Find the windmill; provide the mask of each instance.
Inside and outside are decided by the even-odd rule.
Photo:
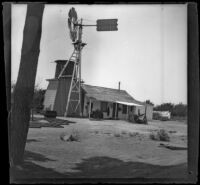
[[[79,20],[75,9],[73,7],[69,10],[68,17],[68,26],[70,34],[70,38],[71,38],[74,49],[69,59],[65,62],[59,60],[54,62],[58,63],[56,69],[56,74],[54,79],[49,79],[49,85],[46,92],[44,104],[44,108],[49,108],[56,111],[60,116],[64,110],[64,116],[81,116],[82,111],[81,108],[81,54],[83,47],[87,44],[82,42],[82,28],[89,26],[95,26],[97,31],[118,31],[117,24],[117,19],[101,19],[97,20],[95,25],[86,25],[82,23],[83,18]],[[59,66],[63,66],[60,71]],[[62,94],[65,93],[65,96]],[[65,65],[61,65],[61,63]],[[58,73],[57,75],[57,71],[59,71]]]
[[[82,42],[82,18],[79,23],[78,19],[77,14],[74,8],[71,8],[68,15],[68,25],[70,33],[70,37],[72,41],[74,46],[74,50],[72,54],[67,62],[64,66],[59,75],[58,78],[59,79],[64,76],[63,74],[65,70],[68,66],[70,62],[73,62],[73,71],[71,77],[71,82],[68,95],[66,108],[65,117],[69,114],[76,114],[76,115],[81,113],[81,51],[82,49],[86,44]]]

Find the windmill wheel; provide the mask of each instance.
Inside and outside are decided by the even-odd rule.
[[[76,24],[78,23],[77,18],[77,14],[74,8],[73,7],[69,10],[68,17],[68,25],[70,32],[70,37],[73,42],[75,42],[77,38],[77,26]]]

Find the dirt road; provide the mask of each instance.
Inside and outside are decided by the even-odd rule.
[[[52,176],[57,177],[60,175],[66,177],[145,177],[149,178],[154,177],[164,178],[171,177],[180,177],[184,176],[186,172],[187,154],[187,150],[172,150],[160,146],[160,143],[178,144],[187,147],[187,124],[182,122],[174,121],[167,121],[163,122],[159,121],[151,121],[148,125],[134,124],[120,120],[89,121],[88,119],[68,118],[66,119],[77,122],[63,127],[65,128],[30,128],[29,130],[26,148],[26,154],[25,158],[26,162],[36,166],[41,171],[39,176],[43,175],[49,177],[49,170],[54,172]],[[169,142],[164,142],[152,140],[148,137],[150,133],[161,128],[169,132],[170,140]],[[78,132],[80,140],[79,142],[65,142],[60,139],[61,133],[70,134],[74,130]],[[37,175],[38,178],[38,173],[34,171]]]

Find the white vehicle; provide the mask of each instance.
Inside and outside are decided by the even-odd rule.
[[[171,112],[167,111],[153,111],[154,114],[156,114],[158,119],[163,120],[170,120],[171,118]]]

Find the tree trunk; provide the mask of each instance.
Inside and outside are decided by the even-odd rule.
[[[10,108],[11,94],[11,89],[10,91],[11,83],[11,69],[10,71],[11,65],[11,4],[7,2],[3,4],[3,19],[4,43],[4,52],[5,70],[5,75],[6,89],[7,107],[7,111],[10,112]]]
[[[23,41],[21,57],[20,66],[19,70],[18,77],[14,91],[14,95],[13,104],[11,108],[11,117],[10,140],[10,162],[11,166],[19,165],[23,162],[23,158],[26,142],[28,132],[30,116],[31,103],[33,98],[35,81],[38,61],[39,53],[40,42],[42,29],[42,19],[44,7],[44,4],[40,3],[31,3],[27,5],[27,11],[26,18],[23,35]]]

